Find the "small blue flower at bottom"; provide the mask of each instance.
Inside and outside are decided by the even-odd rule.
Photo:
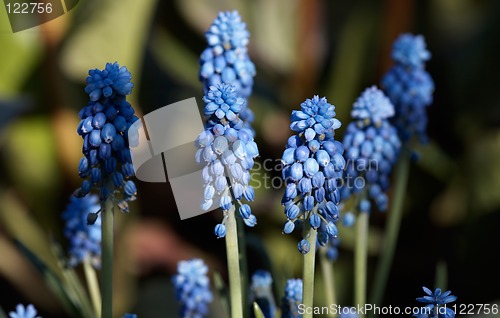
[[[16,307],[16,311],[15,312],[13,311],[9,313],[9,317],[12,318],[42,318],[39,316],[37,316],[37,311],[33,305],[31,304],[25,307],[24,305],[20,304],[19,303]]]
[[[429,289],[427,287],[423,287],[424,292],[428,295],[421,297],[417,298],[417,301],[423,303],[428,304],[424,307],[422,307],[420,313],[414,315],[414,317],[421,318],[455,318],[455,312],[450,308],[443,306],[449,303],[456,301],[457,297],[453,295],[451,295],[451,291],[442,292],[440,288],[438,288],[433,292]]]
[[[135,314],[126,313],[122,318],[137,318],[137,315]]]
[[[340,311],[339,318],[359,318],[359,316],[356,311],[356,308],[354,307],[343,307]]]
[[[273,295],[272,286],[273,280],[271,275],[268,271],[262,270],[258,270],[251,276],[251,284],[250,288],[251,294],[250,296],[251,302],[256,302],[262,311],[265,318],[275,318],[276,305]]]
[[[282,300],[281,306],[282,314],[281,318],[299,318],[303,316],[299,314],[298,306],[302,303],[303,293],[303,283],[302,279],[289,279],[286,284],[285,289],[285,294]]]
[[[208,314],[208,305],[213,299],[212,293],[210,290],[210,284],[208,276],[207,277],[208,268],[201,259],[192,259],[194,260],[180,261],[177,266],[178,274],[173,277],[172,279],[175,289],[176,298],[179,302],[181,306],[179,316],[183,318],[202,318]]]

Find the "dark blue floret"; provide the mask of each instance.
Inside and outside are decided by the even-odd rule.
[[[423,287],[423,289],[426,294],[425,296],[417,298],[417,301],[428,305],[421,308],[420,313],[414,315],[414,317],[421,318],[455,318],[455,313],[452,309],[445,306],[446,304],[451,303],[457,300],[457,296],[451,295],[451,291],[442,292],[440,288],[438,288],[433,292],[429,289],[427,287]]]

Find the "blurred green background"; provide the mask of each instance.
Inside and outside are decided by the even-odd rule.
[[[447,286],[459,299],[460,304],[483,303],[500,300],[500,256],[497,233],[500,222],[500,74],[500,1],[461,0],[365,0],[343,1],[298,0],[212,1],[190,0],[165,1],[145,0],[81,0],[77,7],[62,17],[35,28],[12,34],[4,7],[0,8],[0,306],[8,312],[18,303],[34,303],[43,317],[68,317],[68,312],[47,280],[47,268],[58,272],[57,260],[50,246],[57,242],[65,247],[61,214],[80,181],[77,172],[82,142],[76,131],[79,110],[88,101],[83,89],[87,71],[115,61],[130,68],[135,86],[129,99],[138,113],[143,114],[177,101],[195,96],[201,107],[201,85],[198,81],[198,57],[205,45],[203,33],[220,10],[239,10],[251,33],[249,53],[257,68],[254,91],[249,103],[256,116],[254,125],[261,155],[260,162],[279,159],[290,132],[287,127],[290,110],[298,108],[303,100],[317,94],[325,97],[336,106],[337,116],[346,128],[352,103],[364,88],[377,83],[391,64],[389,56],[392,42],[401,32],[422,33],[433,56],[427,68],[435,81],[434,103],[429,109],[429,144],[420,148],[421,160],[412,166],[401,233],[384,303],[395,306],[414,306],[422,285],[434,286],[437,264],[447,273]],[[170,278],[179,259],[203,257],[212,270],[226,277],[224,241],[215,239],[211,231],[222,215],[217,211],[181,222],[168,184],[150,184],[138,182],[138,199],[127,216],[117,215],[117,241],[115,269],[115,306],[117,315],[126,311],[135,312],[141,317],[174,317],[176,308]],[[247,230],[250,273],[260,268],[273,270],[277,293],[281,296],[285,279],[300,276],[301,258],[296,249],[297,237],[280,234],[285,217],[279,204],[283,189],[274,189],[269,183],[281,173],[262,169],[255,174],[256,200],[252,205],[258,220],[257,228]],[[352,305],[352,230],[340,227],[340,257],[335,266],[340,305]],[[377,259],[386,218],[385,214],[373,213],[371,218],[369,279]],[[319,275],[316,302],[322,304],[321,280]],[[215,305],[213,317],[219,317],[218,310]],[[342,127],[336,137],[343,137]]]

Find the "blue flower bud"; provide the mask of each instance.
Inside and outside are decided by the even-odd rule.
[[[323,186],[325,182],[325,177],[322,171],[318,171],[312,178],[312,183],[313,187],[318,188]]]
[[[219,136],[214,140],[213,145],[213,151],[217,154],[219,155],[225,152],[228,148],[228,141],[225,137],[221,136]]]
[[[210,200],[214,197],[215,193],[215,188],[213,186],[209,185],[205,187],[204,192],[204,199],[206,200]]]
[[[325,198],[325,189],[323,187],[316,189],[314,192],[314,197],[317,202],[323,202],[323,201]]]
[[[213,200],[211,199],[207,200],[204,200],[200,206],[201,209],[205,211],[208,211],[211,207],[213,204]]]
[[[305,146],[299,146],[295,151],[295,159],[299,161],[299,162],[303,162],[307,160],[309,158],[310,150]]]
[[[309,150],[313,153],[315,153],[319,150],[321,146],[319,142],[316,140],[311,140],[308,144],[308,146]]]
[[[311,227],[316,230],[317,229],[319,228],[321,224],[321,220],[320,216],[316,214],[312,214],[309,218],[309,222]]]
[[[303,194],[308,193],[312,191],[312,186],[311,179],[307,178],[303,178],[299,181],[298,186],[298,190]]]
[[[316,157],[315,155],[318,164],[323,167],[327,166],[330,161],[330,155],[324,150],[320,150],[316,153]]]
[[[95,184],[99,183],[101,180],[101,172],[100,168],[92,168],[90,176],[91,178],[92,183]]]
[[[137,194],[137,190],[134,182],[130,180],[126,182],[124,186],[124,191],[127,196],[134,196]]]
[[[102,142],[101,137],[101,131],[97,129],[95,129],[91,131],[89,137],[89,144],[94,147],[97,148],[101,143]]]
[[[95,114],[92,119],[92,126],[97,129],[102,129],[106,122],[106,117],[104,113],[100,112],[96,114]]]
[[[301,163],[295,163],[291,166],[290,171],[290,177],[295,181],[299,181],[303,176],[303,167]]]
[[[217,176],[214,183],[215,188],[219,194],[223,192],[227,189],[227,181],[225,176]]]
[[[113,151],[118,151],[125,147],[124,139],[123,138],[120,134],[117,134],[111,143],[111,147]]]
[[[243,220],[246,226],[250,227],[254,227],[257,223],[257,219],[256,218],[252,213],[249,217]]]
[[[281,161],[283,165],[289,165],[293,163],[294,163],[295,159],[294,155],[295,151],[295,149],[293,148],[287,148],[289,149],[285,149]]]
[[[233,152],[234,151],[228,150],[222,154],[222,163],[226,165],[231,165],[235,163],[237,159]]]
[[[369,213],[371,209],[371,205],[369,200],[364,199],[362,200],[361,200],[358,207],[359,211],[360,212],[364,212]]]
[[[251,214],[251,209],[249,205],[248,204],[244,204],[239,207],[239,212],[241,216],[245,219],[249,218]]]
[[[103,141],[107,143],[111,143],[115,137],[116,135],[116,129],[114,125],[110,123],[106,123],[103,127],[101,131],[101,137]]]
[[[307,240],[303,239],[298,243],[298,248],[299,252],[303,254],[307,254],[310,250],[310,244]]]
[[[311,158],[308,158],[304,164],[304,172],[307,177],[311,178],[319,171],[319,167],[318,163],[315,159]]]
[[[226,233],[226,228],[224,224],[217,224],[214,229],[214,233],[217,238],[221,238],[225,237]]]
[[[310,141],[313,140],[316,135],[316,131],[315,133],[314,129],[309,128],[305,130],[304,135],[306,141]]]
[[[333,222],[329,222],[326,226],[326,233],[331,237],[332,237],[336,238],[338,234],[338,230],[336,226]]]
[[[293,221],[287,220],[284,225],[283,232],[284,234],[288,234],[292,233],[295,228],[295,225]]]
[[[203,151],[203,157],[206,162],[210,162],[214,161],[217,157],[216,155],[210,147],[205,147]]]
[[[113,124],[118,132],[123,132],[126,130],[127,126],[127,122],[125,118],[125,117],[118,115],[120,116],[116,116],[113,122]]]
[[[130,177],[135,175],[133,174],[135,174],[133,165],[129,163],[125,163],[127,164],[122,164],[121,169],[122,174],[126,177]]]
[[[356,216],[351,212],[349,211],[344,214],[343,221],[343,225],[347,227],[352,227],[354,224],[356,220]]]
[[[87,158],[86,157],[82,157],[84,158],[81,158],[78,169],[79,175],[82,177],[86,177],[89,173],[89,163]]]
[[[224,133],[224,135],[229,142],[234,142],[239,139],[238,131],[236,129],[232,128],[228,128]]]
[[[297,187],[295,183],[290,183],[286,185],[285,196],[287,199],[294,199],[297,195]]]
[[[246,157],[247,156],[247,152],[246,147],[244,142],[240,140],[237,140],[237,141],[233,143],[233,152],[234,154],[237,158],[242,159]]]
[[[303,202],[303,206],[305,211],[311,211],[314,207],[315,203],[314,201],[314,197],[310,195],[306,195],[308,196],[304,196]]]
[[[232,201],[230,196],[225,195],[221,197],[220,202],[220,207],[224,210],[226,211],[230,209],[232,205]]]
[[[243,195],[247,201],[253,201],[255,196],[254,190],[253,187],[249,186],[246,186],[244,189]]]
[[[339,213],[338,206],[333,203],[334,202],[329,201],[327,202],[326,202],[325,206],[327,214],[333,219],[338,219],[339,215]]]
[[[257,145],[254,141],[251,141],[246,144],[247,154],[248,156],[253,158],[259,155],[259,151]]]
[[[112,175],[114,185],[116,186],[114,187],[121,187],[123,185],[124,179],[123,175],[119,172],[114,172]]]
[[[93,185],[89,180],[85,179],[82,183],[82,185],[80,189],[80,193],[82,197],[86,196],[91,190],[93,186]]]
[[[229,169],[233,178],[238,181],[241,181],[243,176],[243,170],[240,164],[236,163],[229,167]]]
[[[287,142],[287,147],[290,148],[297,148],[303,144],[303,143],[299,136],[295,135],[294,135],[290,137],[289,138]]]
[[[295,204],[290,204],[286,209],[285,213],[287,217],[288,218],[292,220],[296,219],[298,216],[300,211],[299,207]]]
[[[111,156],[111,145],[106,143],[101,143],[99,147],[99,149],[98,153],[100,158],[104,160],[110,158]],[[112,171],[107,171],[108,173]]]

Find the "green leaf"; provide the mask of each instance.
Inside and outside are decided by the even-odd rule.
[[[265,318],[265,317],[262,311],[256,302],[253,302],[253,311],[254,309],[255,318]]]

